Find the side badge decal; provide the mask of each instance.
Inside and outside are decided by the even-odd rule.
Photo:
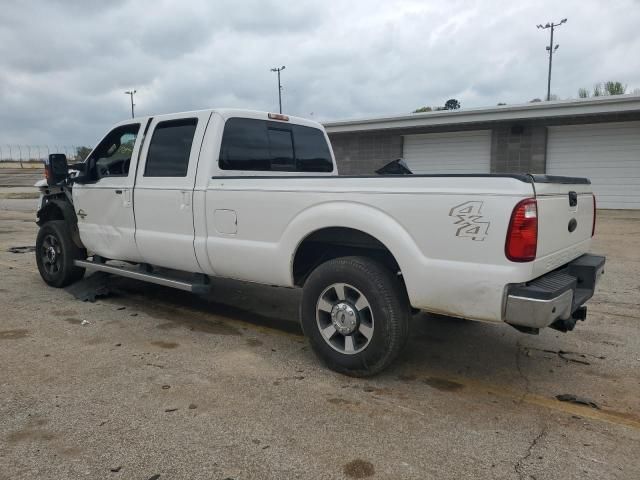
[[[483,205],[483,201],[469,201],[451,208],[449,215],[450,217],[454,217],[456,221],[453,223],[457,226],[456,237],[470,238],[475,241],[483,241],[488,234],[490,223],[489,221],[484,221],[481,212]]]

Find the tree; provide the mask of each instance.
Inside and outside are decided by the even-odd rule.
[[[453,98],[446,101],[444,107],[445,110],[456,110],[460,108],[461,107],[460,102],[456,99],[453,99]]]
[[[578,97],[581,98],[589,98],[590,96],[590,92],[585,88],[579,88],[578,91]]]
[[[618,81],[608,81],[604,82],[601,82],[594,85],[593,90],[592,97],[608,96],[617,95],[621,95],[626,93],[627,86]],[[587,89],[581,88],[578,92],[580,98],[588,98],[588,93]]]
[[[597,83],[599,84],[594,85],[593,92],[593,96],[595,97],[604,96],[605,94],[603,87],[601,83]]]
[[[77,160],[82,161],[84,161],[91,151],[91,148],[89,148],[85,146],[79,146],[77,150]]]
[[[428,106],[423,106],[413,111],[412,113],[420,113],[431,112],[432,110],[432,108]]]
[[[500,102],[496,105],[499,106],[505,106],[508,104],[504,102]]]
[[[529,103],[533,103],[542,102],[542,100],[541,99],[536,97],[537,98],[531,99]]]
[[[607,81],[604,85],[604,89],[607,93],[607,95],[620,95],[625,94],[627,87],[626,85],[622,85],[622,83],[618,81]]]

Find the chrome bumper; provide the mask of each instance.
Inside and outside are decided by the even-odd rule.
[[[504,317],[505,322],[518,327],[525,327],[529,329],[538,329],[557,324],[565,331],[572,329],[575,322],[574,313],[588,300],[594,295],[595,287],[604,271],[605,257],[590,255],[584,255],[571,262],[561,269],[545,275],[525,284],[508,285]]]

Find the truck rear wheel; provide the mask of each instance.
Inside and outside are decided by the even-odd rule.
[[[43,224],[38,233],[36,243],[36,260],[39,272],[42,278],[48,285],[59,288],[66,286],[80,279],[84,275],[85,269],[74,265],[74,260],[84,258],[84,250],[78,247],[72,240],[69,228],[64,220],[54,220]]]
[[[352,376],[371,376],[381,371],[394,361],[404,346],[408,337],[410,308],[404,288],[393,272],[380,263],[367,257],[354,256],[337,258],[323,263],[310,274],[304,286],[300,310],[302,327],[315,353],[333,370]]]

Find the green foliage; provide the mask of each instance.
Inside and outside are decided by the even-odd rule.
[[[620,82],[616,81],[607,81],[604,85],[604,89],[608,95],[620,95],[625,94],[627,87]]]
[[[456,99],[450,99],[446,101],[444,106],[439,106],[435,107],[425,106],[418,108],[411,113],[422,113],[434,111],[452,110],[456,110],[460,108],[460,102]]]
[[[578,91],[578,97],[581,98],[589,98],[590,96],[590,92],[585,88],[579,88]]]
[[[594,97],[606,96],[619,95],[625,94],[627,89],[627,85],[623,85],[620,81],[607,81],[605,82],[601,82],[594,85],[592,95]],[[588,90],[584,88],[580,88],[578,91],[579,98],[589,98],[589,94]]]
[[[91,151],[91,148],[84,146],[79,146],[77,150],[77,160],[80,161],[84,161]]]
[[[604,96],[605,94],[603,87],[601,83],[597,83],[599,84],[594,85],[593,94],[594,97]]]
[[[460,102],[456,99],[453,99],[453,98],[446,101],[444,107],[445,110],[456,110],[460,108],[461,107]]]

